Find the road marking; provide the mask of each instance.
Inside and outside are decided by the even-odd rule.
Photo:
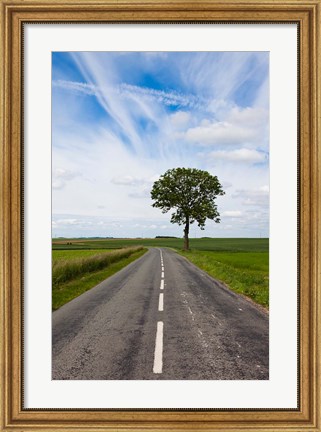
[[[164,280],[161,280],[160,287],[161,290],[165,289],[164,288]]]
[[[163,311],[164,307],[164,295],[162,292],[159,296],[159,304],[158,309],[159,311]]]
[[[164,271],[162,271],[161,274],[161,278],[164,278]]]
[[[240,308],[237,308],[241,311],[244,311]]]
[[[162,266],[161,270],[164,272],[164,267]]]
[[[164,322],[160,321],[157,324],[157,329],[155,346],[154,361],[153,372],[156,374],[162,373],[162,369],[163,363],[162,359],[163,353],[163,323]]]

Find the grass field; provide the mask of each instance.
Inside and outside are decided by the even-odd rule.
[[[119,248],[131,246],[144,246],[167,247],[178,249],[183,249],[183,239],[179,238],[171,238],[147,239],[99,239],[95,240],[91,239],[86,240],[82,239],[70,239],[66,240],[54,239],[52,245],[54,250],[77,250],[108,249]],[[269,250],[269,240],[265,238],[261,239],[249,238],[190,238],[190,248],[192,249],[214,251],[227,251],[231,252],[242,251],[250,251],[254,252],[267,251]]]
[[[246,295],[256,302],[267,308],[269,304],[269,239],[241,238],[190,238],[190,251],[186,252],[182,251],[183,239],[175,238],[143,239],[53,239],[52,245],[53,249],[53,275],[55,267],[63,267],[63,263],[92,260],[94,256],[105,255],[112,255],[125,248],[146,247],[150,246],[159,247],[169,247],[176,250],[200,268],[223,282],[236,292]],[[77,276],[74,280],[68,279],[63,282],[65,292],[74,291],[75,297],[122,268],[130,262],[143,254],[145,250],[140,249],[128,258],[121,259],[117,265],[111,263],[109,272],[113,270],[110,274],[104,270],[99,270],[100,275],[95,275],[95,271],[87,272],[86,278]],[[59,289],[53,280],[53,308],[61,307],[61,300],[54,300],[56,297],[65,298],[65,302],[71,300],[69,296],[58,294]]]

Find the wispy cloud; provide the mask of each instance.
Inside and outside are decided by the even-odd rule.
[[[222,220],[220,225],[209,223],[204,234],[216,235],[222,227],[222,235],[241,235],[245,228],[245,221],[255,220],[255,226],[267,224],[267,216],[259,211],[268,209],[268,191],[259,190],[258,185],[268,183],[269,133],[269,100],[268,53],[110,53],[78,52],[74,53],[59,53],[59,61],[55,62],[56,54],[53,55],[53,167],[53,213],[66,216],[54,218],[55,233],[87,233],[93,235],[112,233],[116,235],[142,235],[141,230],[156,236],[158,229],[167,229],[169,235],[181,235],[181,228],[168,224],[168,216],[151,207],[150,190],[154,181],[169,168],[181,166],[205,169],[218,176],[227,194],[218,200]],[[246,235],[256,235],[254,226],[246,231]],[[256,210],[256,218],[247,211]],[[135,218],[140,226],[135,228],[133,222]],[[123,227],[111,226],[119,222]],[[232,217],[233,228],[228,227]],[[152,225],[157,227],[152,234]]]
[[[92,96],[100,97],[107,93],[111,95],[120,97],[124,99],[133,99],[139,97],[145,100],[162,104],[166,106],[194,108],[205,109],[209,102],[210,101],[192,94],[185,94],[175,91],[176,90],[171,91],[157,90],[152,88],[144,87],[122,83],[113,87],[99,87],[93,84],[62,80],[57,80],[52,83],[54,87],[63,89],[70,92]]]

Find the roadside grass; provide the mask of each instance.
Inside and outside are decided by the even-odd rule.
[[[59,262],[76,259],[80,258],[84,258],[102,253],[108,253],[109,251],[108,249],[104,249],[86,250],[76,249],[78,250],[53,250],[52,253],[52,263],[55,264]],[[114,249],[109,250],[113,252]]]
[[[76,297],[97,285],[99,283],[111,276],[144,254],[148,249],[141,247],[128,248],[118,251],[114,251],[96,255],[90,256],[86,258],[78,258],[61,261],[58,260],[53,266],[52,279],[52,309],[55,310]]]
[[[177,251],[184,256],[197,266],[213,277],[225,283],[230,288],[238,293],[242,294],[249,297],[257,303],[267,308],[269,307],[269,256],[268,252],[216,252],[191,250],[187,252],[183,251]]]

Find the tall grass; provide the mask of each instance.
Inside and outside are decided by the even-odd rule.
[[[52,281],[53,289],[67,282],[77,278],[85,274],[101,270],[107,267],[113,263],[115,263],[130,256],[136,252],[140,251],[144,248],[140,246],[136,247],[130,247],[119,250],[100,253],[93,256],[78,258],[70,260],[59,260],[53,262],[52,273]]]
[[[146,253],[147,249],[146,248],[138,247],[129,257],[123,258],[116,262],[110,264],[101,270],[89,272],[81,275],[69,281],[60,283],[60,284],[53,287],[52,294],[52,309],[56,310],[68,302],[89,290],[131,263]],[[75,260],[69,256],[68,260]]]

